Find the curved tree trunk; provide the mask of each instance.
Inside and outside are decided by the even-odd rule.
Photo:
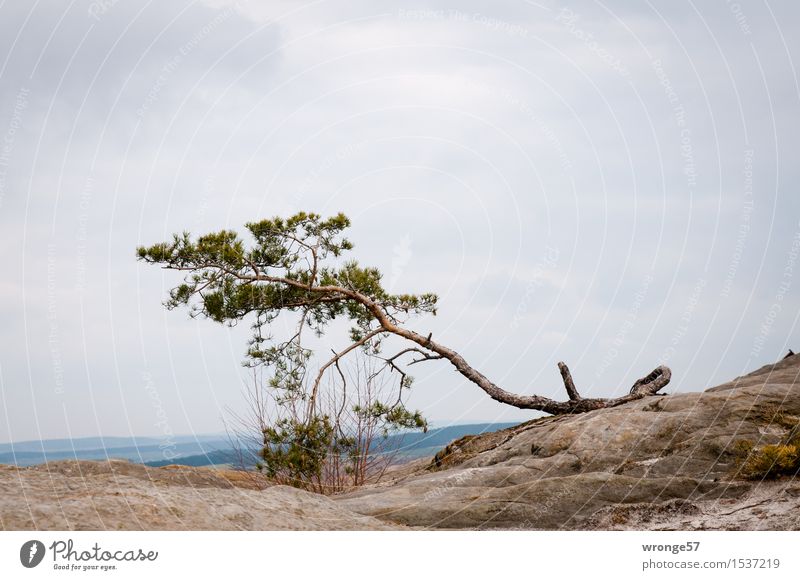
[[[518,395],[507,391],[497,386],[484,375],[469,365],[459,353],[415,332],[390,323],[384,323],[385,330],[411,341],[443,358],[448,360],[460,374],[479,387],[496,401],[519,408],[536,410],[555,415],[587,412],[592,410],[612,407],[653,395],[669,383],[672,371],[666,366],[659,366],[646,376],[638,380],[626,395],[616,398],[581,398],[575,387],[569,370],[563,362],[558,363],[569,399],[565,401],[558,401],[538,395]]]
[[[659,366],[646,376],[638,380],[626,395],[615,398],[581,398],[575,387],[569,370],[562,361],[558,365],[570,400],[560,401],[537,395],[517,395],[500,388],[477,370],[470,366],[460,354],[432,340],[430,335],[426,337],[393,323],[379,304],[358,291],[340,286],[320,286],[306,285],[296,280],[257,274],[249,280],[281,283],[293,287],[329,296],[334,301],[343,297],[360,303],[370,310],[379,324],[379,328],[372,333],[389,332],[413,342],[437,356],[427,358],[443,358],[448,360],[460,374],[479,387],[496,401],[519,408],[536,410],[554,415],[580,413],[598,409],[612,407],[653,395],[669,383],[672,371],[666,366]],[[311,404],[313,408],[315,396],[311,396]],[[350,351],[353,345],[344,352]]]

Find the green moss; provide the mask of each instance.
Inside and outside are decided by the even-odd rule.
[[[743,478],[756,480],[767,479],[775,479],[786,476],[793,477],[797,475],[800,470],[800,446],[792,444],[783,444],[767,445],[756,449],[750,441],[742,443],[739,451],[745,454],[740,466],[739,473]]]

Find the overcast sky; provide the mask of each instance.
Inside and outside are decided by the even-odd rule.
[[[241,409],[247,327],[233,330],[160,306],[178,275],[136,262],[133,249],[183,230],[202,233],[301,210],[350,215],[355,258],[381,268],[392,291],[439,293],[439,316],[413,324],[421,333],[431,332],[508,391],[564,397],[556,362],[567,361],[580,391],[593,396],[617,395],[662,362],[674,370],[669,392],[700,390],[775,361],[800,342],[800,168],[799,7],[786,1],[436,2],[328,1],[51,1],[0,1],[0,313],[0,441],[98,435],[222,432],[225,408]],[[438,423],[523,420],[533,415],[495,403],[445,364],[418,365],[410,403]],[[325,347],[343,346],[347,336],[334,333]]]

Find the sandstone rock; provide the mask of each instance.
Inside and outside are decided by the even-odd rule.
[[[624,506],[635,506],[641,513],[668,513],[673,505],[712,506],[723,500],[744,501],[772,485],[738,479],[737,443],[744,440],[756,445],[779,443],[800,419],[800,356],[794,356],[704,392],[649,397],[623,406],[578,415],[541,418],[507,430],[478,437],[466,437],[439,453],[426,472],[413,474],[389,487],[362,490],[340,497],[337,502],[357,512],[404,525],[438,528],[499,528],[578,529],[612,521],[607,518],[634,519]],[[772,519],[777,530],[794,519]]]
[[[63,461],[27,468],[0,465],[0,528],[6,530],[329,530],[356,530],[397,529],[398,526],[354,513],[326,497],[284,486],[275,486],[259,490],[258,481],[240,473],[220,471],[208,468],[150,468],[122,461],[97,462],[87,461]]]
[[[479,529],[800,529],[800,478],[771,481],[744,481],[739,475],[742,442],[756,446],[783,442],[800,421],[800,355],[791,357],[704,392],[654,396],[618,407],[578,415],[540,418],[504,431],[464,438],[449,445],[432,460],[418,461],[391,470],[383,482],[340,497],[330,498],[282,486],[265,487],[262,479],[241,472],[189,467],[150,468],[122,461],[66,461],[26,468],[0,466],[0,529],[82,530],[107,529],[221,530],[470,528]]]

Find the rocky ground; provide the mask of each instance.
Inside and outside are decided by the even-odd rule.
[[[543,418],[506,430],[456,441],[431,460],[418,461],[394,472],[388,480],[350,494],[329,498],[281,486],[267,487],[245,474],[202,468],[148,468],[124,462],[62,462],[30,468],[0,467],[0,528],[9,529],[402,529],[406,528],[495,529],[745,529],[800,530],[800,478],[785,478],[774,481],[746,480],[741,475],[741,443],[758,446],[783,442],[800,421],[800,356],[794,356],[704,392],[651,397],[614,408],[579,415]]]
[[[189,467],[148,468],[125,461],[112,460],[108,462],[66,461],[25,468],[0,466],[0,528],[8,530],[36,529],[45,530],[335,530],[374,530],[397,529],[396,525],[355,513],[326,497],[284,486],[262,487],[259,481],[241,472]]]
[[[396,523],[437,528],[568,529],[700,528],[705,529],[800,529],[800,478],[773,482],[743,480],[739,472],[741,459],[737,451],[743,441],[757,446],[780,443],[800,420],[800,356],[793,356],[728,383],[701,392],[650,397],[615,408],[578,415],[544,418],[488,435],[456,441],[440,453],[425,473],[416,473],[385,487],[361,490],[338,501],[354,511]]]

